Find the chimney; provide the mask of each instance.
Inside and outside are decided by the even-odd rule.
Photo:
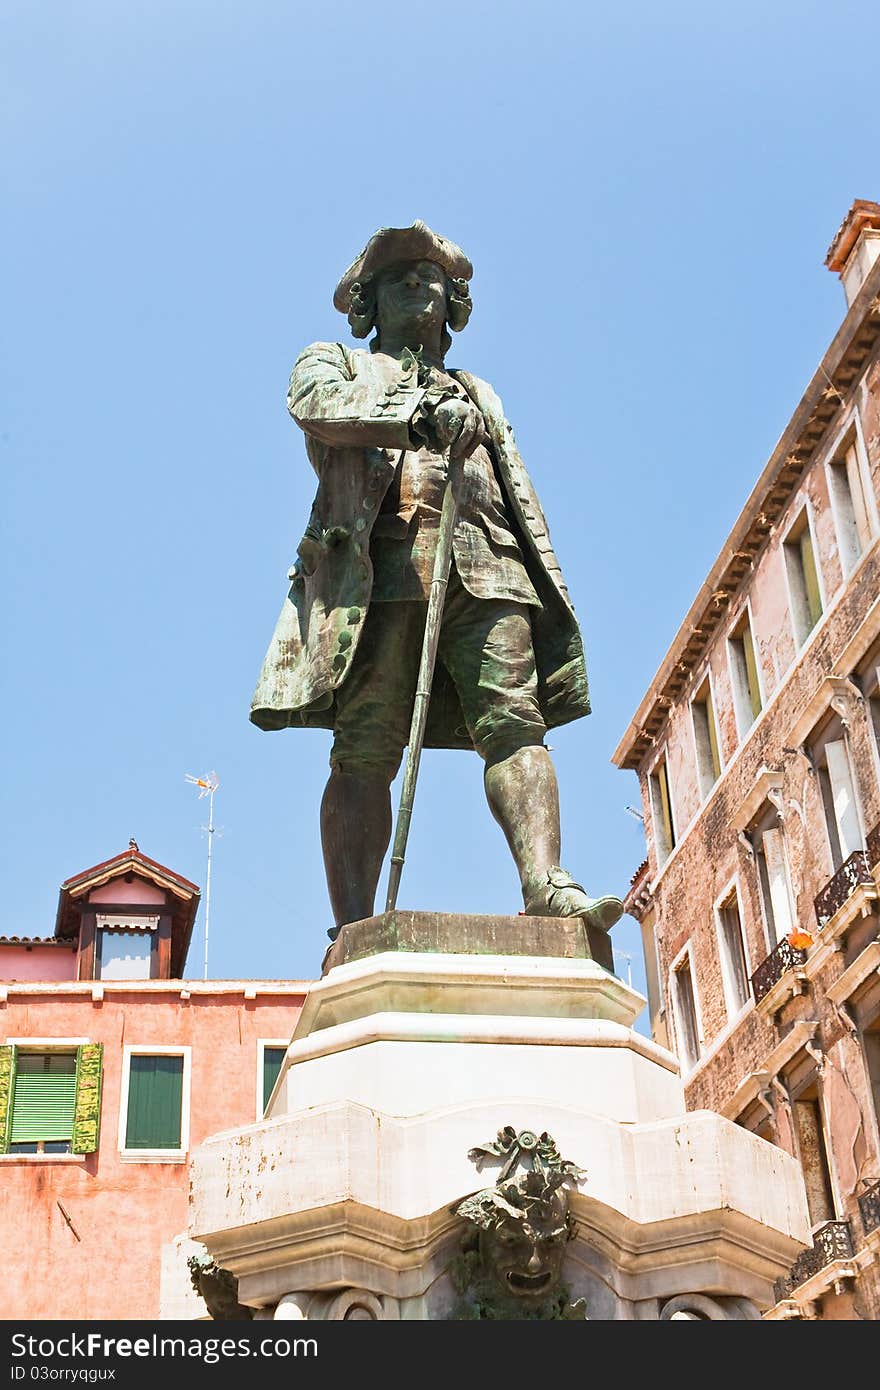
[[[826,255],[825,264],[829,270],[838,272],[843,283],[848,307],[852,305],[871,269],[880,256],[880,203],[858,199],[851,206]]]

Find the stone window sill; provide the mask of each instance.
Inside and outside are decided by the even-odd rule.
[[[0,1155],[0,1164],[22,1163],[31,1164],[53,1163],[84,1164],[88,1155],[84,1154],[41,1154],[7,1153]]]
[[[187,1153],[182,1151],[146,1150],[121,1150],[118,1155],[120,1162],[129,1163],[159,1163],[184,1164],[187,1160]]]

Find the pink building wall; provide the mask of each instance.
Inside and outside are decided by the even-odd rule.
[[[105,990],[102,1002],[95,1001],[89,983],[10,989],[0,1025],[2,1040],[31,1038],[84,1039],[105,1044],[100,1133],[98,1152],[85,1156],[0,1156],[0,1233],[4,1254],[4,1318],[131,1319],[159,1317],[161,1247],[187,1228],[188,1162],[149,1162],[124,1160],[119,1154],[118,1133],[125,1044],[189,1046],[192,1050],[189,1151],[217,1130],[254,1122],[258,1117],[258,1039],[284,1042],[290,1038],[309,985],[251,981],[236,984],[188,982],[189,999],[181,999],[181,982],[154,982]],[[68,1227],[58,1203],[67,1211],[80,1239]]]
[[[123,877],[114,879],[98,888],[91,890],[87,899],[92,903],[105,903],[118,904],[122,903],[151,904],[165,904],[165,894],[153,884],[136,877],[127,883]]]
[[[74,979],[76,975],[77,951],[75,942],[70,948],[51,945],[5,945],[0,948],[0,981],[44,981],[55,982]]]

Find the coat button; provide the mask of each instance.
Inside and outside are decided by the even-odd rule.
[[[352,607],[348,609],[347,618],[347,623],[355,623],[359,621],[361,616],[360,608],[356,607]]]
[[[346,631],[342,631],[339,635],[338,640],[338,645],[340,649],[344,650],[351,646],[352,642],[352,636],[350,632]]]
[[[346,663],[346,658],[343,654],[338,654],[333,658],[332,666],[335,671],[341,671],[345,669]]]

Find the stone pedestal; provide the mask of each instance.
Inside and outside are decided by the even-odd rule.
[[[790,1157],[712,1112],[685,1113],[676,1058],[631,1030],[644,999],[588,956],[581,923],[537,918],[470,918],[396,912],[345,927],[325,958],[325,973],[309,994],[263,1122],[211,1138],[194,1153],[190,1234],[239,1279],[239,1299],[267,1316],[290,1318],[448,1318],[457,1304],[450,1273],[466,1224],[454,1211],[461,1199],[495,1179],[477,1171],[467,1153],[505,1127],[552,1135],[562,1155],[586,1171],[569,1201],[576,1232],[565,1253],[564,1280],[590,1318],[749,1317],[773,1303],[772,1285],[810,1240],[801,1174]]]

